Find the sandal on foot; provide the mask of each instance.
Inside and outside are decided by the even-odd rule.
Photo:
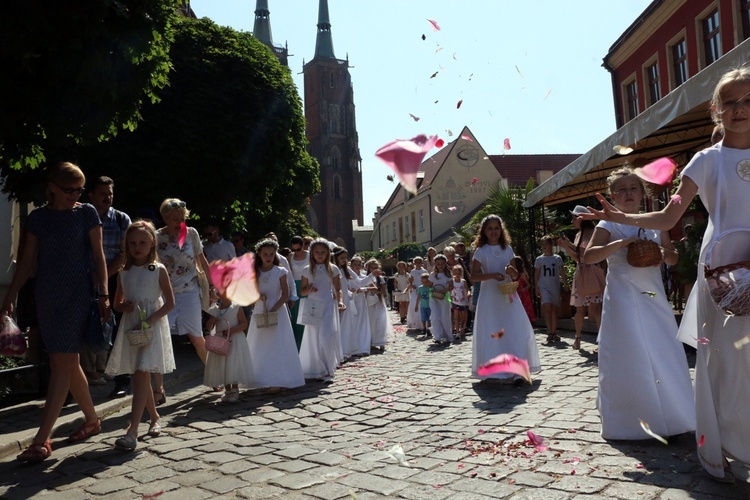
[[[546,339],[546,343],[549,344],[553,343],[555,335],[553,334],[548,334]]]
[[[155,406],[160,406],[166,403],[167,399],[165,393],[162,391],[153,391]]]
[[[159,421],[157,420],[156,422],[152,422],[148,430],[147,435],[153,437],[158,437],[160,434],[162,430],[162,426],[161,426]]]
[[[93,423],[88,424],[84,423],[78,430],[69,436],[68,440],[70,443],[74,443],[82,441],[88,438],[101,432],[101,419],[97,418],[97,420]]]
[[[48,440],[40,444],[32,444],[25,450],[16,457],[16,460],[23,462],[27,462],[32,463],[41,462],[48,458],[51,454],[51,440]]]
[[[127,451],[133,451],[136,449],[138,442],[136,438],[126,433],[125,435],[117,439],[114,444],[116,448],[121,449]]]
[[[580,350],[581,346],[580,345],[581,341],[581,337],[576,337],[572,346],[574,348],[572,349]]]

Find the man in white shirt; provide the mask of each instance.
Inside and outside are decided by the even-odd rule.
[[[227,261],[236,257],[235,249],[233,244],[222,237],[218,227],[215,223],[209,223],[204,226],[203,234],[206,241],[204,248],[204,252],[207,259],[210,262],[217,260]]]

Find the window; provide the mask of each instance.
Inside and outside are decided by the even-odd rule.
[[[418,219],[419,223],[418,224],[419,232],[425,231],[424,230],[424,216],[423,211],[421,208],[418,213],[419,215]]]
[[[674,86],[676,87],[684,83],[688,78],[687,53],[687,45],[684,38],[672,46],[672,61],[674,76]]]
[[[647,67],[646,72],[648,93],[649,101],[649,105],[655,104],[660,98],[659,75],[657,62],[654,62],[653,64]]]
[[[336,77],[334,73],[332,71],[329,76],[330,76],[330,88],[336,88]]]
[[[719,14],[717,8],[702,21],[705,63],[706,67],[721,57],[721,38],[719,26]]]
[[[410,233],[409,216],[405,216],[404,218],[404,222],[405,234],[407,237]]]
[[[397,238],[396,227],[396,223],[395,220],[392,224],[392,240],[396,240]]]
[[[333,179],[334,194],[334,198],[337,199],[341,199],[342,197],[342,189],[341,180],[340,176],[336,175],[335,175]],[[338,217],[338,212],[337,215]]]
[[[637,83],[635,79],[625,85],[626,95],[626,106],[627,112],[626,121],[631,120],[637,116],[638,112],[638,104]]]
[[[740,8],[740,16],[742,23],[742,34],[744,40],[750,37],[750,0],[741,0],[739,4]]]

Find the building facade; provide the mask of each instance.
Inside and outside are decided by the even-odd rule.
[[[352,227],[363,225],[363,213],[361,157],[359,150],[355,116],[354,95],[348,60],[337,59],[334,54],[327,0],[320,0],[317,38],[314,58],[303,65],[304,83],[304,102],[308,151],[320,164],[321,193],[312,198],[308,212],[308,219],[312,228],[324,237],[348,248],[356,248]]]
[[[645,10],[617,40],[610,48],[604,60],[604,67],[611,72],[616,122],[618,129],[696,74],[710,65],[750,36],[750,0],[655,0]]]
[[[418,243],[428,246],[442,247],[447,241],[455,239],[452,228],[463,226],[484,205],[490,192],[496,187],[523,186],[531,177],[539,184],[580,156],[577,155],[488,155],[468,127],[464,127],[457,139],[449,143],[423,162],[418,173],[418,190],[416,195],[411,194],[400,185],[396,186],[387,203],[374,214],[371,238],[371,250],[390,249],[404,243]]]

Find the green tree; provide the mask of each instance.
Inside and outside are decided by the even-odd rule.
[[[201,220],[214,219],[225,222],[225,227],[248,232],[249,242],[270,231],[275,231],[283,242],[292,234],[306,232],[306,199],[319,191],[318,163],[307,153],[301,102],[289,70],[281,65],[268,49],[250,34],[219,26],[207,19],[196,20],[186,19],[175,23],[171,57],[174,69],[168,86],[159,93],[160,102],[142,107],[143,122],[134,132],[121,134],[110,141],[80,151],[80,163],[88,175],[109,175],[116,180],[117,205],[134,215],[140,207],[156,208],[165,197],[181,197]]]
[[[0,173],[5,179],[4,190],[20,201],[33,199],[34,182],[13,172],[36,168],[47,160],[56,160],[57,150],[101,140],[114,135],[124,127],[132,131],[140,117],[139,111],[144,102],[154,102],[157,98],[155,92],[166,84],[169,65],[170,24],[175,18],[176,0],[105,0],[93,2],[46,2],[23,0],[5,0],[0,18],[0,58],[3,62],[0,80]]]

